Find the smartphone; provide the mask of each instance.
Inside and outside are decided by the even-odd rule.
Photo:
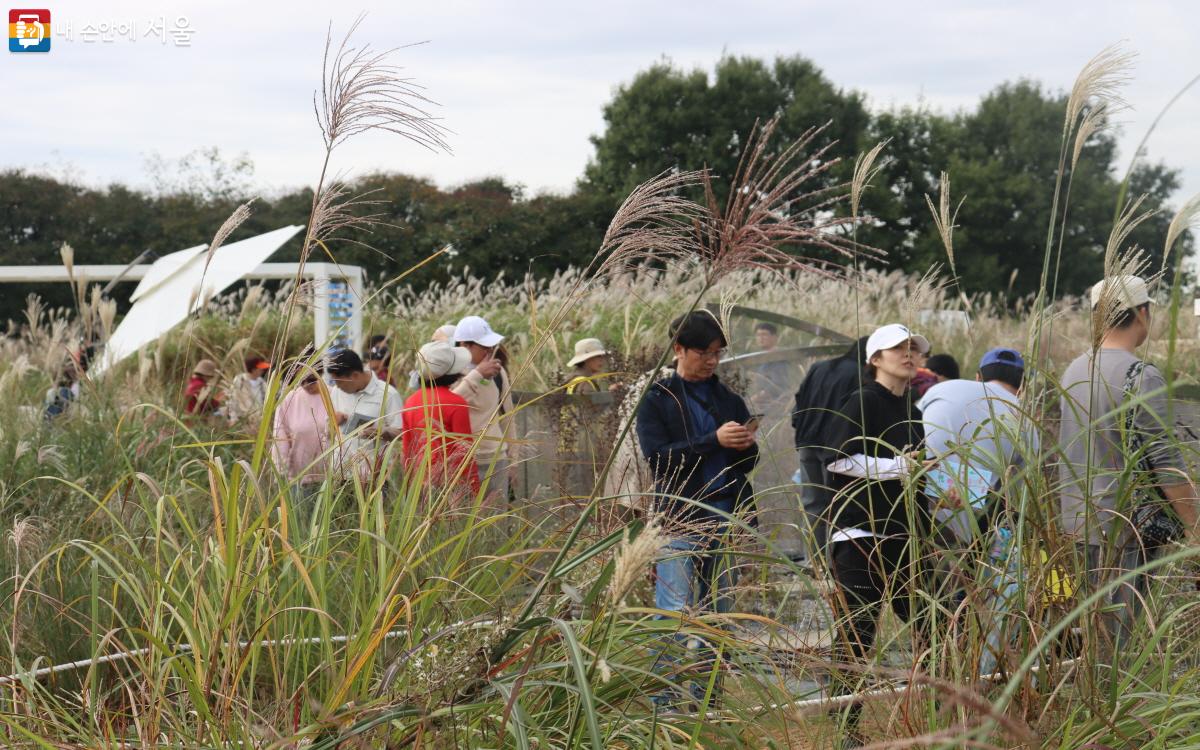
[[[764,415],[762,414],[754,414],[742,425],[749,430],[754,430],[758,428]]]

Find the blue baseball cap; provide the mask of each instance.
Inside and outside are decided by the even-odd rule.
[[[1021,370],[1025,370],[1025,363],[1021,354],[1016,350],[1009,348],[998,347],[987,351],[980,360],[979,369],[990,365],[999,364],[1013,366]]]

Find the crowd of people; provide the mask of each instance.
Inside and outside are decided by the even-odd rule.
[[[1027,609],[1018,590],[1047,588],[1028,579],[1032,568],[1013,541],[1034,486],[1051,487],[1060,495],[1056,524],[1078,547],[1075,583],[1059,565],[1048,597],[1076,587],[1110,594],[1100,610],[1114,650],[1142,613],[1151,578],[1131,573],[1175,543],[1197,540],[1197,495],[1175,438],[1163,373],[1136,355],[1151,333],[1152,306],[1145,282],[1136,276],[1115,276],[1094,285],[1090,301],[1100,344],[1081,353],[1062,373],[1061,426],[1051,448],[1040,432],[1045,424],[1021,409],[1028,362],[1015,348],[996,347],[983,354],[973,380],[962,379],[958,363],[948,356],[930,356],[930,341],[900,324],[885,325],[850,345],[844,354],[811,366],[798,390],[793,411],[799,502],[811,530],[809,562],[834,583],[843,660],[861,660],[872,649],[881,612],[886,607],[911,628],[915,654],[925,653],[933,609],[944,599],[962,598],[963,580],[982,582],[986,640],[978,671],[992,673],[1019,627],[1004,627],[1007,614]],[[714,370],[728,341],[718,321],[703,310],[672,322],[670,337],[675,356],[674,374],[653,384],[637,411],[637,437],[655,478],[655,509],[671,536],[655,567],[655,606],[668,612],[727,611],[731,602],[734,523],[753,512],[749,475],[758,460],[758,424],[743,398],[720,381]],[[955,572],[941,578],[930,549],[960,551]],[[844,710],[844,747],[858,746],[858,704]],[[677,707],[689,697],[669,690],[655,700]],[[1056,468],[1058,480],[1038,485],[1046,467]]]
[[[325,482],[377,478],[387,465],[387,453],[395,443],[402,472],[411,481],[446,494],[453,509],[481,496],[487,511],[506,510],[511,499],[516,443],[513,433],[513,393],[504,336],[480,316],[466,316],[456,324],[440,325],[416,352],[414,369],[401,382],[386,336],[372,336],[362,354],[345,348],[317,359],[311,346],[291,360],[282,377],[282,396],[273,413],[272,452],[276,466],[290,485],[301,510],[311,509],[315,495]],[[207,358],[197,361],[183,391],[182,411],[187,418],[225,420],[232,423],[261,416],[272,364],[257,355],[244,359],[244,369],[225,388],[217,362]],[[577,342],[563,389],[570,394],[596,392],[611,374],[606,371],[609,353],[599,339],[585,338]]]
[[[1040,433],[1045,425],[1021,405],[1029,363],[1019,350],[995,346],[981,357],[973,379],[964,378],[953,356],[931,353],[930,341],[898,322],[881,326],[834,358],[814,363],[792,397],[788,358],[776,355],[779,330],[767,321],[754,328],[760,363],[752,367],[745,398],[716,374],[730,341],[719,319],[704,308],[670,322],[668,343],[674,363],[666,374],[653,380],[636,405],[636,448],[653,476],[652,515],[668,537],[654,565],[655,606],[664,613],[729,612],[735,583],[734,540],[755,516],[751,477],[760,456],[761,405],[795,398],[789,409],[797,453],[796,504],[808,529],[807,565],[832,581],[841,613],[841,642],[846,660],[863,659],[874,646],[880,614],[885,608],[910,625],[915,645],[929,638],[931,612],[941,600],[963,593],[934,581],[940,574],[923,549],[958,550],[959,577],[985,582],[986,642],[978,670],[993,672],[1009,645],[1004,616],[1022,609],[1023,558],[1013,541],[1035,476],[1057,471],[1058,527],[1076,544],[1081,580],[1060,586],[1112,590],[1103,617],[1113,645],[1127,637],[1146,600],[1150,578],[1130,574],[1177,542],[1197,539],[1197,494],[1172,431],[1165,376],[1136,354],[1151,334],[1152,304],[1145,281],[1135,276],[1113,276],[1097,283],[1090,292],[1098,344],[1080,353],[1061,376],[1060,424],[1053,442]],[[373,337],[362,355],[347,348],[317,359],[311,348],[288,362],[282,398],[274,410],[272,452],[277,466],[303,505],[330,479],[376,476],[394,443],[405,473],[423,486],[456,489],[451,506],[478,499],[496,511],[508,507],[516,441],[506,337],[477,315],[437,328],[416,353],[415,366],[401,384],[386,337]],[[262,411],[272,363],[251,355],[227,389],[221,389],[219,368],[211,358],[198,360],[183,392],[183,411],[190,416],[241,419]],[[608,348],[597,338],[580,339],[561,388],[571,396],[617,389]],[[62,413],[78,393],[76,369],[72,366],[46,395],[46,417]],[[858,708],[845,713],[847,747],[857,742]],[[655,702],[677,707],[689,698],[667,690]]]

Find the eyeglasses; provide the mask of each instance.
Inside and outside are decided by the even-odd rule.
[[[697,349],[688,347],[689,351],[693,352],[695,355],[703,360],[719,361],[727,354],[727,349],[723,348],[714,351]]]

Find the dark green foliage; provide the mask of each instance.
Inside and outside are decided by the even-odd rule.
[[[741,57],[723,57],[711,74],[658,62],[621,87],[604,109],[605,131],[592,138],[596,153],[572,194],[527,196],[523,188],[498,176],[442,190],[427,179],[392,173],[369,173],[354,180],[349,191],[367,201],[357,211],[376,214],[383,223],[370,233],[351,231],[329,247],[340,262],[362,265],[375,280],[392,279],[448,243],[455,248],[405,280],[417,286],[446,279],[467,265],[476,275],[541,276],[590,262],[620,201],[636,185],[665,170],[712,168],[718,192],[728,185],[754,122],[778,116],[777,145],[794,140],[810,127],[830,123],[814,144],[843,161],[822,176],[822,188],[846,183],[856,154],[887,137],[886,165],[864,197],[863,211],[875,220],[861,231],[858,239],[888,252],[883,265],[920,273],[948,259],[926,205],[926,194],[935,199],[940,172],[951,174],[953,202],[964,199],[955,236],[956,266],[963,290],[1027,294],[1038,287],[1058,163],[1065,97],[1027,81],[1003,84],[983,98],[977,109],[950,114],[910,108],[869,114],[859,93],[836,88],[811,61],[795,56],[766,61]],[[19,170],[0,172],[0,264],[58,264],[61,243],[73,245],[76,263],[126,263],[147,247],[161,254],[206,242],[238,203],[233,189],[215,189],[202,179],[189,191],[143,193],[117,184],[96,190]],[[1058,293],[1080,293],[1098,277],[1123,171],[1111,132],[1090,139],[1072,180]],[[255,201],[254,213],[230,241],[306,220],[313,199],[309,188]],[[1144,208],[1165,208],[1178,186],[1177,170],[1144,160],[1131,176],[1129,196],[1148,195]],[[6,288],[0,296],[0,320],[20,318],[26,294],[35,290],[53,306],[72,304],[66,285]],[[1131,238],[1150,254],[1152,269],[1159,269],[1170,208],[1138,228]],[[295,260],[301,243],[297,237],[273,258],[279,261]]]

